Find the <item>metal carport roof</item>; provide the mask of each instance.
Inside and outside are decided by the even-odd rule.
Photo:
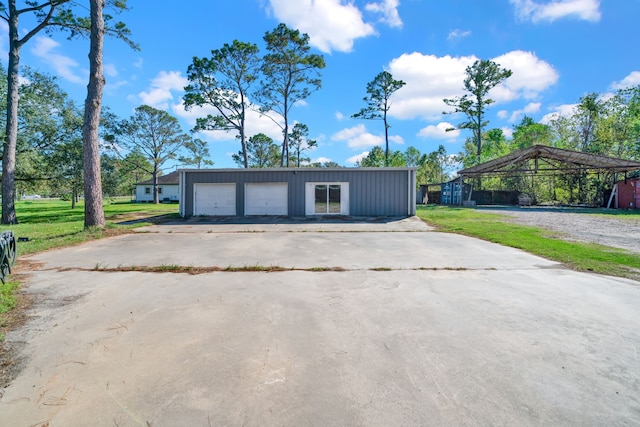
[[[615,172],[627,172],[640,169],[640,162],[594,154],[563,149],[540,145],[535,145],[531,147],[516,151],[505,156],[459,171],[458,174],[463,177],[478,177],[484,175],[508,175],[529,174],[541,172],[563,173],[580,172],[592,172],[605,170]]]

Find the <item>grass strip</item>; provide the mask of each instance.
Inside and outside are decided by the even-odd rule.
[[[484,240],[519,249],[544,258],[562,263],[572,269],[640,280],[640,255],[621,249],[595,244],[572,242],[557,238],[557,234],[540,228],[511,223],[507,216],[493,213],[488,213],[473,209],[438,206],[419,206],[416,215],[440,231],[454,233],[479,238]]]
[[[144,222],[144,218],[156,219],[160,217],[177,217],[178,206],[174,204],[146,204],[132,203],[127,199],[113,199],[105,201],[104,206],[106,225],[104,229],[84,229],[84,206],[82,202],[78,203],[75,209],[71,209],[70,202],[57,200],[46,200],[20,201],[16,203],[16,210],[19,224],[6,226],[0,231],[11,230],[17,238],[21,238],[29,240],[18,242],[18,255],[26,255],[56,248],[75,245],[84,242],[110,236],[127,233],[133,228],[151,224],[151,222]],[[131,223],[132,220],[142,220],[142,222]]]

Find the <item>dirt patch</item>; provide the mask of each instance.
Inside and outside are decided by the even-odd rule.
[[[623,249],[640,254],[640,216],[622,216],[616,217],[600,215],[597,211],[588,209],[546,208],[487,208],[481,207],[481,211],[502,214],[515,223],[542,228],[554,232],[558,238],[570,241],[593,243]]]
[[[165,214],[161,215],[151,216],[145,213],[134,213],[127,213],[110,216],[109,219],[115,221],[120,225],[129,225],[139,223],[146,222],[157,225],[166,223],[177,219],[177,214]]]
[[[2,391],[22,369],[25,359],[20,356],[22,347],[27,343],[13,341],[9,343],[5,339],[0,342],[0,399],[2,396]],[[14,309],[2,315],[2,322],[0,325],[0,333],[5,337],[12,331],[19,329],[29,320],[28,311],[35,303],[36,297],[32,294],[20,291],[15,293],[16,303]],[[13,275],[13,279],[23,283],[26,281],[26,275]]]

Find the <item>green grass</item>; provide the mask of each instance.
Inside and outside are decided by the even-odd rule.
[[[12,310],[15,307],[16,303],[15,291],[19,288],[19,282],[10,280],[7,280],[4,284],[0,282],[0,344],[4,339],[4,335],[2,331],[7,325],[7,321],[5,318],[5,314]]]
[[[15,307],[16,299],[15,301],[14,291],[19,287],[19,283],[15,281],[8,281],[3,284],[0,281],[0,314],[4,314]]]
[[[104,201],[104,210],[107,223],[104,230],[84,230],[84,207],[82,201],[72,210],[70,202],[55,200],[37,200],[21,201],[16,203],[16,211],[19,224],[3,226],[0,230],[12,230],[16,238],[20,237],[29,238],[28,242],[18,242],[18,255],[24,255],[59,247],[77,244],[105,236],[123,232],[130,228],[150,224],[143,223],[124,225],[118,224],[124,221],[133,219],[163,215],[172,215],[177,216],[178,204],[144,204],[132,203],[127,199],[110,199]]]
[[[417,215],[422,219],[435,227],[439,231],[461,234],[474,237],[523,250],[548,259],[560,262],[572,269],[640,280],[640,255],[620,249],[594,244],[589,244],[565,241],[540,228],[515,224],[508,222],[507,217],[499,214],[487,213],[480,210],[437,206],[418,206]],[[600,211],[595,214],[603,216],[621,215],[617,213],[607,213]],[[632,218],[629,214],[625,217]]]

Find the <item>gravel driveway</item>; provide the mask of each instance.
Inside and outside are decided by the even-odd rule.
[[[524,208],[515,208],[511,207],[497,208],[478,208],[484,212],[498,213],[508,216],[515,223],[539,227],[553,231],[558,232],[558,237],[572,241],[595,243],[607,246],[625,249],[631,252],[640,253],[640,216],[624,216],[614,217],[599,215],[599,212],[587,209],[557,208],[544,208],[540,207]]]

